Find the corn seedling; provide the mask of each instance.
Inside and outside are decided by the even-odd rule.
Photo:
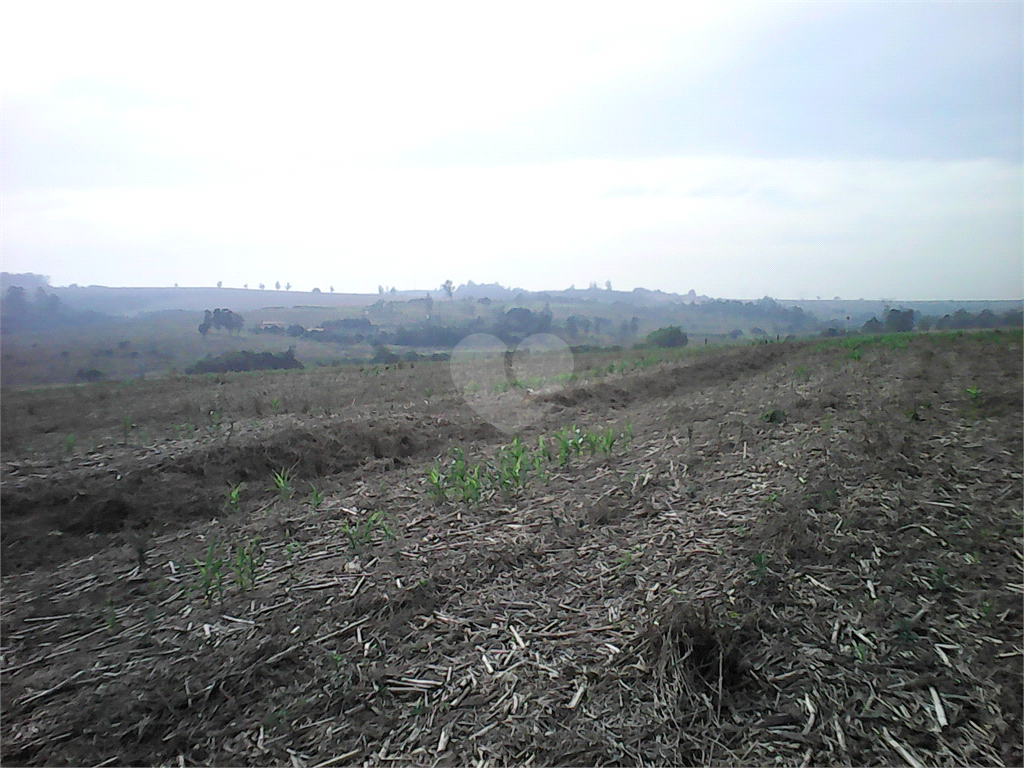
[[[482,492],[482,481],[480,477],[480,466],[475,466],[465,471],[457,478],[455,487],[457,492],[461,494],[463,501],[467,503],[474,503],[480,501]]]
[[[547,446],[544,442],[543,437],[541,437],[539,446],[532,454],[531,461],[534,472],[543,482],[547,482],[548,476],[544,469],[545,460],[550,462],[550,455],[547,450]]]
[[[616,437],[612,428],[610,427],[598,435],[598,447],[602,453],[610,454],[616,441]]]
[[[427,476],[428,490],[430,494],[439,503],[444,503],[447,499],[447,479],[442,473],[439,465],[436,464],[428,470]]]
[[[523,487],[526,483],[529,466],[526,447],[520,443],[519,438],[515,437],[510,445],[500,448],[498,455],[498,461],[497,478],[499,486],[504,490],[509,491]]]
[[[235,556],[231,564],[231,569],[235,576],[236,582],[242,591],[255,587],[257,576],[257,571],[264,559],[264,554],[258,539],[254,539],[242,547],[235,547]]]
[[[389,523],[389,517],[383,512],[378,510],[371,513],[366,519],[353,522],[347,522],[343,525],[342,532],[347,536],[351,549],[356,550],[372,542],[374,534],[379,532],[383,538],[394,541],[395,535]]]
[[[945,568],[939,566],[935,568],[935,575],[932,589],[936,591],[948,591],[952,586],[948,580],[948,573]]]
[[[225,503],[224,507],[235,513],[238,509],[240,498],[240,491],[244,483],[240,483],[236,485],[230,485],[226,493]]]
[[[311,485],[311,490],[306,499],[314,511],[319,509],[322,504],[324,496],[322,491]]]
[[[968,396],[970,401],[970,409],[972,414],[976,414],[981,403],[981,390],[975,385],[964,390]]]
[[[123,442],[127,444],[132,427],[134,426],[130,415],[127,415],[123,417],[121,425],[122,428]]]
[[[270,402],[271,408],[274,414],[278,414],[281,409],[281,404],[280,400],[276,399],[271,399]]]
[[[282,469],[281,472],[273,471],[273,478],[274,485],[282,500],[291,499],[294,494],[294,489],[292,485],[293,476],[290,469]]]
[[[754,576],[756,581],[760,582],[764,577],[767,572],[764,554],[758,553],[751,556],[750,559],[754,566]]]
[[[224,575],[224,560],[217,553],[217,545],[215,541],[211,541],[208,546],[203,561],[194,557],[194,562],[199,570],[199,588],[202,592],[208,604],[212,603],[214,597],[221,599],[224,593],[223,579]]]
[[[63,443],[64,447],[64,452],[67,454],[73,453],[75,441],[76,438],[74,433],[70,433],[70,434],[66,436]]]

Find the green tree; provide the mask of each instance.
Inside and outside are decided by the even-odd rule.
[[[452,299],[455,287],[453,281],[449,279],[444,282],[441,286],[441,289],[448,295],[449,299]]]
[[[648,335],[646,340],[649,345],[665,348],[682,347],[688,346],[688,337],[679,326],[670,326],[657,329]]]

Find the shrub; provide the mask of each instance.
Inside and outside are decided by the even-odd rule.
[[[649,334],[646,338],[647,344],[664,348],[685,347],[688,343],[687,335],[677,326],[670,326],[657,329]]]
[[[277,354],[268,352],[258,353],[246,350],[232,352],[216,357],[208,356],[186,369],[186,373],[190,374],[207,373],[224,373],[230,371],[240,372],[258,370],[299,369],[304,369],[303,364],[295,359],[294,350],[290,350]]]
[[[87,369],[83,368],[79,368],[76,374],[76,378],[80,381],[85,381],[94,382],[102,380],[104,377],[104,373],[98,369],[92,368]]]

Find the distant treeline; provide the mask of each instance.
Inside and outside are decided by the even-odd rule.
[[[303,369],[303,364],[295,359],[294,350],[290,349],[284,352],[276,354],[268,352],[258,353],[246,350],[231,352],[216,357],[208,356],[186,369],[187,374],[239,372],[260,370]]]
[[[890,309],[884,317],[884,322],[872,317],[861,328],[862,333],[886,333],[899,332],[938,330],[988,329],[1024,326],[1024,310],[1008,311],[998,315],[986,309],[977,314],[973,314],[962,309],[951,315],[947,314],[941,317],[923,316],[911,309],[902,310]]]
[[[0,330],[6,334],[17,332],[40,331],[82,326],[80,325],[110,318],[98,312],[72,310],[64,305],[56,295],[48,294],[42,285],[36,288],[33,301],[29,301],[26,290],[20,286],[10,286],[4,294],[0,306]]]
[[[919,319],[917,325],[920,330],[934,329],[939,330],[975,329],[1007,327],[1021,327],[1024,323],[1024,310],[1010,311],[997,315],[987,309],[976,314],[972,314],[961,309],[951,315],[947,314],[941,317],[932,317],[924,316]]]
[[[251,329],[253,333],[266,333],[346,345],[364,343],[423,348],[451,349],[469,334],[490,333],[508,344],[516,344],[532,334],[548,333],[557,334],[570,344],[607,339],[623,344],[635,343],[641,339],[644,324],[647,328],[664,326],[666,318],[643,318],[635,316],[617,322],[606,317],[575,314],[568,317],[560,324],[554,321],[553,313],[547,308],[537,311],[515,306],[488,322],[483,316],[444,325],[432,323],[429,319],[410,328],[400,326],[393,332],[382,330],[365,318],[324,321],[319,327],[309,329],[297,324],[290,325],[267,323]],[[812,333],[823,326],[815,317],[798,307],[786,308],[767,298],[754,302],[728,301],[724,300],[673,306],[672,317],[682,319],[681,326],[716,326],[743,325],[747,330],[734,328],[727,334],[736,339],[746,333],[756,336],[769,335],[760,326],[772,328],[772,333],[797,334]]]

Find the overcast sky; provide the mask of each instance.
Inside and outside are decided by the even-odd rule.
[[[535,3],[350,3],[322,4],[56,3],[3,1],[0,5],[0,84],[2,100],[2,269],[50,274],[52,284],[269,286],[278,280],[304,290],[376,291],[378,285],[432,289],[448,278],[549,290],[611,280],[616,289],[642,287],[736,298],[782,298],[1009,299],[1022,297],[1022,4],[1018,2]]]

